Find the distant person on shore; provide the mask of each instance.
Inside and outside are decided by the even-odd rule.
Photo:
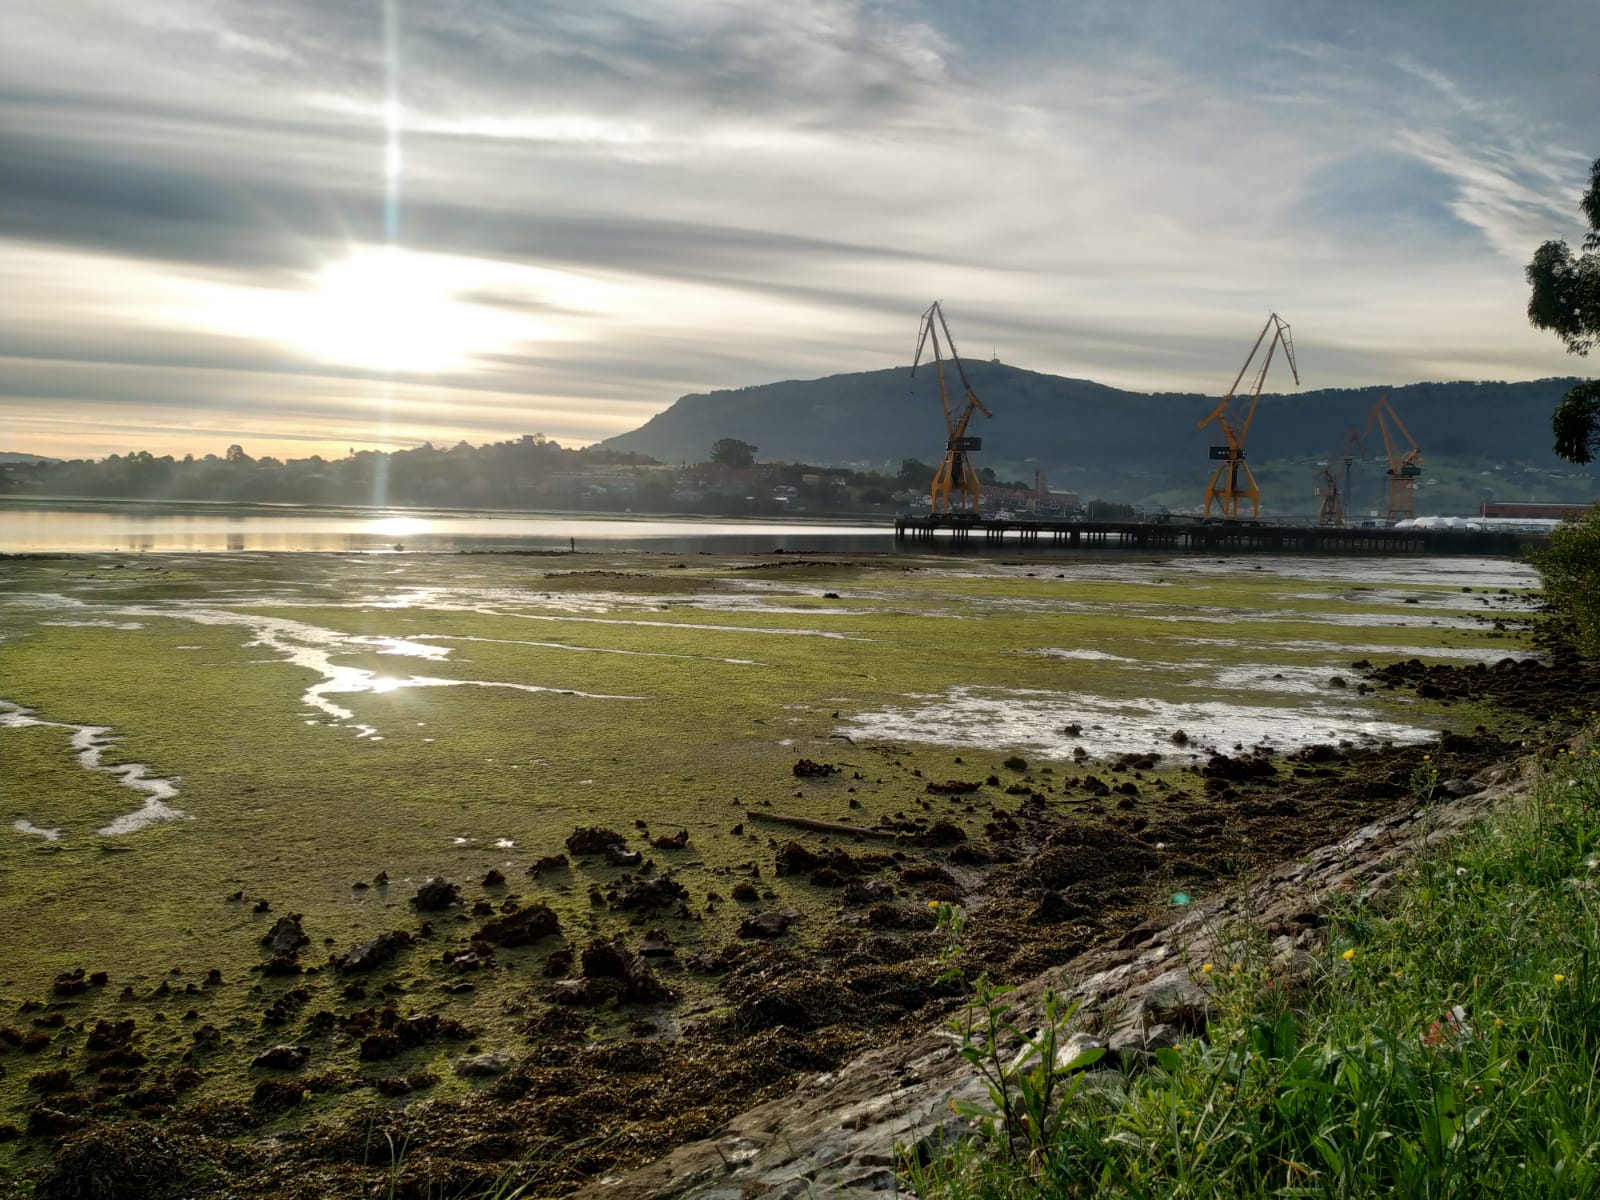
[[[575,540],[575,536],[573,537],[569,537],[569,553],[575,553],[576,547]]]

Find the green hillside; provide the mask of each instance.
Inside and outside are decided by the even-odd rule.
[[[1551,451],[1550,414],[1572,380],[1552,379],[1523,383],[1459,382],[1351,389],[1321,389],[1263,397],[1246,447],[1268,510],[1278,515],[1313,511],[1314,471],[1343,441],[1350,425],[1364,426],[1372,403],[1386,394],[1422,448],[1425,469],[1418,491],[1418,512],[1472,511],[1482,498],[1588,500],[1600,489],[1592,473],[1560,461]],[[1218,430],[1196,428],[1216,404],[1216,397],[1132,392],[990,362],[967,364],[971,384],[995,417],[973,419],[985,448],[974,460],[1006,477],[1031,479],[1034,468],[1045,470],[1052,487],[1115,500],[1184,510],[1197,504],[1209,471],[1207,450]],[[933,462],[943,450],[943,428],[935,377],[925,368],[914,379],[904,367],[684,396],[638,429],[606,440],[606,448],[642,452],[665,462],[699,462],[718,438],[734,437],[757,445],[761,459],[822,464],[897,464],[907,456]],[[1378,502],[1382,468],[1375,461],[1352,468],[1353,507],[1366,510]],[[1368,450],[1379,459],[1383,448],[1374,430]]]

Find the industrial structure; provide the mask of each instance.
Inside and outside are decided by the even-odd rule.
[[[1369,436],[1375,423],[1380,432],[1387,462],[1386,472],[1388,504],[1387,519],[1392,521],[1415,518],[1415,482],[1421,471],[1422,457],[1418,446],[1386,397],[1378,400],[1370,411],[1363,437]],[[1395,437],[1396,432],[1404,437],[1407,449],[1400,448]]]
[[[967,435],[968,425],[975,411],[992,416],[970,387],[939,302],[935,300],[923,314],[911,372],[914,377],[925,348],[931,349],[947,433],[945,453],[932,481],[930,496],[930,511],[935,514],[952,512],[952,492],[956,497],[956,511],[976,515],[979,509],[980,481],[967,455],[982,448],[981,438]],[[963,396],[954,409],[949,398],[940,343],[940,330],[963,389]]]
[[[1240,499],[1249,498],[1251,505],[1251,520],[1259,519],[1259,491],[1245,460],[1245,444],[1274,352],[1281,343],[1297,387],[1299,382],[1289,325],[1272,312],[1231,387],[1215,409],[1198,427],[1203,429],[1215,422],[1220,425],[1226,444],[1210,446],[1210,459],[1219,463],[1206,489],[1203,516],[1210,520],[1213,502],[1218,503],[1223,519],[1238,520]],[[1251,388],[1248,405],[1241,420],[1231,407],[1239,386],[1265,340],[1268,346]]]
[[[1348,503],[1351,465],[1357,457],[1365,462],[1367,454],[1361,433],[1352,425],[1342,443],[1320,468],[1315,493],[1321,500],[1318,518],[1318,526],[1342,526],[1345,522],[1345,507]],[[1342,459],[1343,487],[1335,471],[1336,465]]]

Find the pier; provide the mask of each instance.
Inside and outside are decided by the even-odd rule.
[[[1312,555],[1445,555],[1520,556],[1529,544],[1543,539],[1510,530],[1458,529],[1398,529],[1380,526],[1321,526],[1242,521],[1203,521],[1179,518],[1105,521],[1031,518],[989,518],[953,513],[899,516],[895,523],[896,542],[956,549],[998,548],[1189,552],[1194,553],[1266,553]]]

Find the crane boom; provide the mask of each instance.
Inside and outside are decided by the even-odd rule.
[[[1363,436],[1369,435],[1376,424],[1383,443],[1387,461],[1388,501],[1388,520],[1415,518],[1415,482],[1421,471],[1422,456],[1418,445],[1386,397],[1381,397],[1371,408]],[[1410,449],[1403,451],[1397,448],[1395,436],[1390,427],[1391,422]]]
[[[1204,516],[1209,520],[1213,501],[1217,502],[1224,519],[1237,519],[1240,499],[1247,497],[1251,502],[1253,519],[1259,518],[1259,490],[1245,462],[1245,445],[1275,351],[1281,343],[1297,387],[1300,382],[1289,325],[1274,312],[1268,318],[1232,384],[1212,413],[1197,425],[1201,430],[1216,422],[1222,430],[1226,445],[1211,447],[1210,458],[1219,463],[1206,490]],[[1241,421],[1231,406],[1237,397],[1239,386],[1262,347],[1264,341],[1267,348],[1252,382],[1249,401]]]
[[[941,302],[936,299],[922,315],[911,372],[913,378],[926,348],[931,348],[947,432],[945,453],[930,487],[930,508],[932,512],[951,511],[951,492],[959,493],[961,508],[975,516],[978,512],[980,489],[977,473],[972,469],[968,454],[981,448],[981,438],[968,436],[966,431],[975,410],[990,418],[992,414],[977,396],[967,378],[942,310]],[[952,409],[944,373],[944,358],[940,346],[940,330],[963,389],[963,396],[958,409]]]

